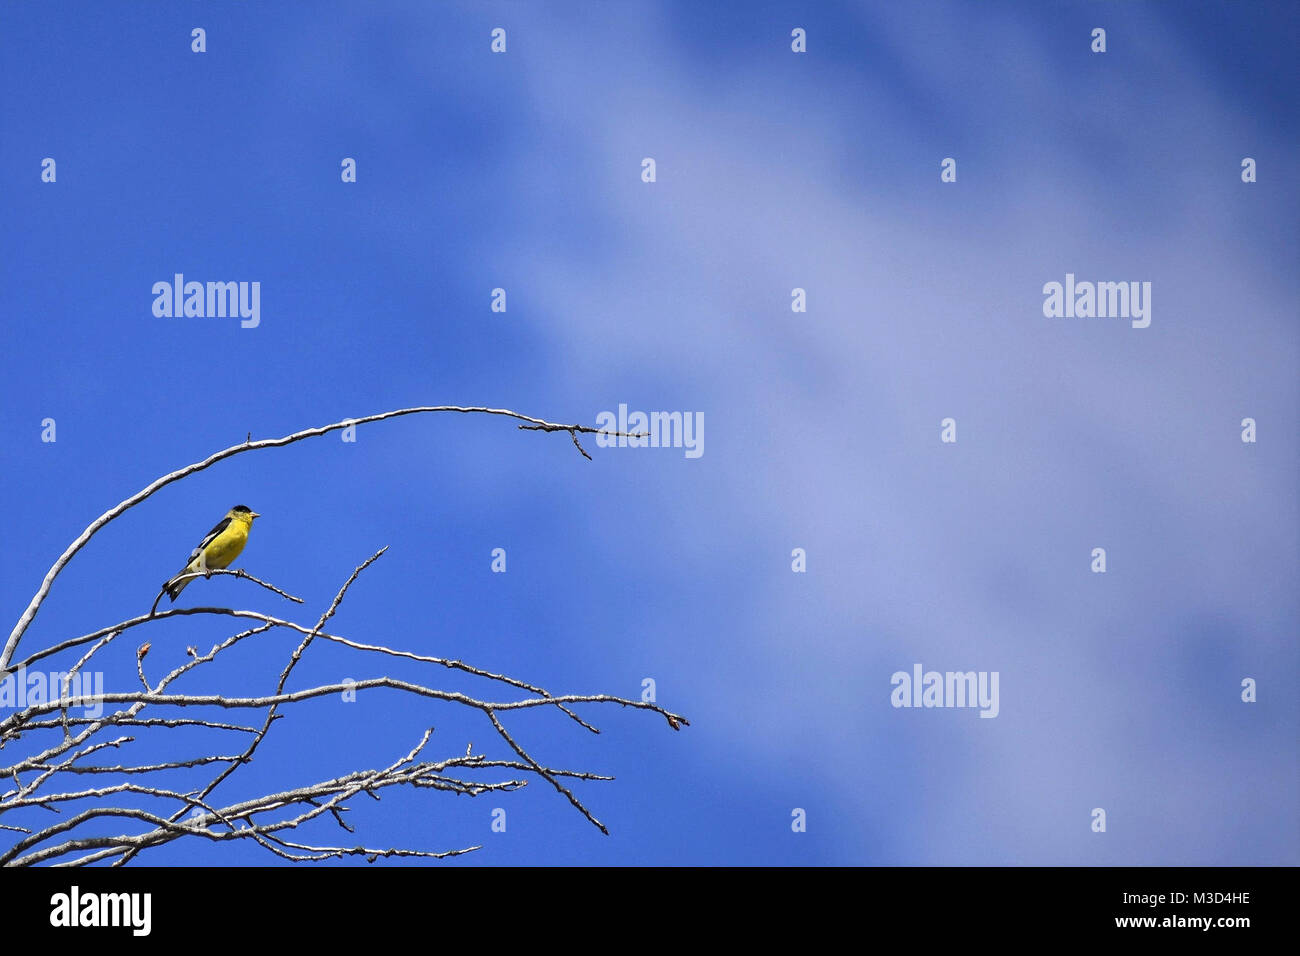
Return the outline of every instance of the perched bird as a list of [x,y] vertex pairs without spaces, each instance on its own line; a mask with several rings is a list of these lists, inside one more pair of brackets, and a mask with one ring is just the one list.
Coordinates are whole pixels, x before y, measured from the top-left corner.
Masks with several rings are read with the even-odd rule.
[[163,586],[172,602],[194,578],[180,579],[188,574],[205,573],[213,569],[225,569],[239,556],[246,544],[253,521],[259,514],[242,505],[237,505],[206,535],[191,554],[186,566]]

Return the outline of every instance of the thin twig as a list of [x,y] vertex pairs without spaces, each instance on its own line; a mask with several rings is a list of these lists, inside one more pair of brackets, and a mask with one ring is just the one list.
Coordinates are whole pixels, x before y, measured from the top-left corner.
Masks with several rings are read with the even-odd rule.
[[190,581],[200,577],[208,578],[214,575],[229,575],[249,580],[289,600],[300,604],[304,603],[303,599],[290,594],[273,585],[254,576],[241,569],[209,569],[205,571],[197,571],[179,575],[165,583],[154,600],[149,613],[150,617],[154,617],[162,597],[169,592],[167,586],[184,581]]

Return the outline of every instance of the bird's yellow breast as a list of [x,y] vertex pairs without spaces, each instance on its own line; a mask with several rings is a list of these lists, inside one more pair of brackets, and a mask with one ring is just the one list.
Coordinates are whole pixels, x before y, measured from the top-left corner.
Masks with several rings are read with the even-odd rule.
[[223,569],[228,567],[239,555],[247,543],[251,522],[235,517],[228,526],[205,549],[206,564],[208,568]]

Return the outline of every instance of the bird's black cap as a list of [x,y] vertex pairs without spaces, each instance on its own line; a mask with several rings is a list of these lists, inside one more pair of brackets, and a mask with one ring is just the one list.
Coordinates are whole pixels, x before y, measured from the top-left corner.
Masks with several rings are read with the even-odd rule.
[[232,510],[236,512],[251,512],[251,509],[245,505],[236,505]]

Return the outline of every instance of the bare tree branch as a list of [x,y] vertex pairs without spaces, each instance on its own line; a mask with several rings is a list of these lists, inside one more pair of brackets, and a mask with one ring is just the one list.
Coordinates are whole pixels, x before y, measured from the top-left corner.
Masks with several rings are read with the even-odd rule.
[[543,431],[568,431],[572,435],[579,433],[602,434],[616,437],[625,434],[581,425],[560,425],[505,409],[453,406],[422,406],[395,410],[307,429],[274,439],[250,440],[229,447],[157,479],[92,522],[64,552],[46,574],[41,585],[11,633],[0,655],[0,671],[6,671],[21,638],[37,614],[55,579],[76,553],[105,525],[167,485],[208,468],[223,460],[245,452],[274,447],[280,447],[345,428],[408,415],[443,412],[496,415],[522,420]]
[[[676,730],[688,721],[655,703],[605,694],[556,694],[530,682],[464,662],[346,637],[324,630],[358,579],[387,549],[382,548],[354,568],[314,624],[309,625],[255,611],[216,607],[158,609],[161,592],[147,613],[39,648],[14,665],[17,647],[50,592],[53,581],[96,532],[163,487],[244,451],[282,446],[350,426],[424,412],[482,413],[519,419],[526,430],[567,432],[585,458],[579,434],[622,435],[593,427],[552,423],[501,408],[433,406],[397,410],[258,441],[248,440],[158,479],[92,522],[53,565],[0,652],[0,681],[42,661],[90,645],[68,670],[52,672],[50,695],[37,694],[0,721],[0,747],[20,751],[0,773],[13,786],[0,794],[0,815],[15,814],[0,829],[19,835],[15,843],[0,850],[0,865],[125,865],[145,850],[196,837],[218,844],[247,839],[276,858],[297,863],[359,856],[370,862],[392,857],[441,859],[481,849],[476,845],[436,851],[402,847],[343,846],[286,837],[287,831],[333,823],[350,834],[355,828],[343,819],[350,801],[363,794],[378,800],[382,789],[396,786],[471,797],[517,790],[533,779],[544,779],[594,826],[609,833],[573,791],[574,783],[608,781],[613,777],[580,769],[549,766],[535,757],[505,722],[513,712],[541,708],[557,711],[592,733],[600,733],[575,708],[610,704],[658,713]],[[428,702],[480,711],[490,723],[504,757],[472,752],[432,761],[421,757],[434,732],[428,728],[414,747],[381,769],[350,770],[322,780],[220,806],[209,799],[221,784],[249,763],[271,732],[304,703],[326,697],[384,690]],[[90,681],[90,663],[129,630],[194,617],[229,618],[250,624],[201,653],[192,646],[187,658],[153,681],[144,667],[153,642],[141,642],[135,652],[136,690],[102,688]],[[386,674],[289,690],[290,676],[318,638],[366,660],[432,665],[437,671],[520,693],[495,702],[458,689]],[[245,640],[274,629],[288,630],[300,636],[269,693],[185,693],[172,686],[239,647]],[[186,752],[166,759],[129,757],[110,764],[88,762],[108,749],[134,751],[141,746],[134,735],[108,736],[114,728],[134,728],[184,744]],[[193,717],[153,716],[159,707],[262,711],[260,718],[245,723],[216,719],[212,714]],[[206,750],[214,736],[231,732],[251,734],[246,745],[232,754]],[[216,569],[211,572],[243,578],[300,605],[302,599],[244,570]],[[69,774],[105,778],[103,787],[59,787]],[[193,773],[220,767],[204,785],[191,790]],[[123,832],[104,833],[105,823],[117,821]],[[170,782],[186,774],[192,778],[187,787]],[[125,796],[140,806],[112,805]],[[481,779],[505,771],[512,776]],[[86,707],[85,717],[69,713]]]
[[150,617],[155,614],[162,597],[166,594],[168,585],[174,584],[195,579],[200,577],[209,578],[213,575],[219,575],[226,574],[252,581],[273,592],[289,600],[300,604],[304,603],[303,599],[292,595],[252,575],[241,569],[209,569],[205,571],[198,571],[176,576],[164,584],[156,597],[150,610]]

